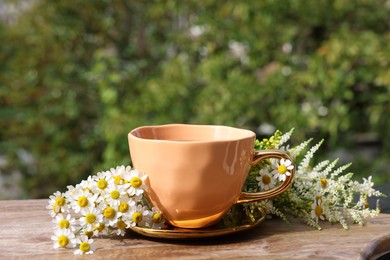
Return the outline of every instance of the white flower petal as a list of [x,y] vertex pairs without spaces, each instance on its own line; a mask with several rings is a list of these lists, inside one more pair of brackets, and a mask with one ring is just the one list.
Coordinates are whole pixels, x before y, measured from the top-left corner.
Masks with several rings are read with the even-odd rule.
[[291,165],[293,163],[289,160],[285,160],[284,165],[287,167]]

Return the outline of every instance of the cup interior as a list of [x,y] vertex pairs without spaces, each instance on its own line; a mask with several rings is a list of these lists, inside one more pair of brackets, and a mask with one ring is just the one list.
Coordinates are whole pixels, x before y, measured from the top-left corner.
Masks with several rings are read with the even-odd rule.
[[255,136],[254,132],[248,130],[225,126],[203,125],[186,125],[174,124],[172,125],[148,126],[141,127],[133,130],[131,134],[135,137],[142,139],[158,141],[183,142],[199,142],[220,141],[224,141],[239,140],[247,138],[252,138]]

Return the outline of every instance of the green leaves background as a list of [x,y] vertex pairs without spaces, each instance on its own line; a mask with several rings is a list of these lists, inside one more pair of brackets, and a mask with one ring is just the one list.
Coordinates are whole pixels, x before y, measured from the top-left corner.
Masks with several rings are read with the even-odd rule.
[[[126,133],[139,125],[173,123],[219,124],[255,129],[266,123],[284,131],[295,128],[295,137],[299,142],[310,137],[327,140],[327,151],[337,150],[341,147],[354,150],[359,136],[369,136],[380,149],[374,164],[370,157],[358,157],[357,167],[364,173],[381,172],[374,180],[389,181],[385,162],[389,155],[390,109],[390,54],[389,35],[390,2],[385,0],[347,1],[209,1],[123,1],[35,0],[28,4],[15,0],[5,0],[2,5],[0,20],[0,154],[7,163],[1,165],[1,175],[6,176],[16,170],[21,172],[25,190],[24,197],[45,197],[61,187],[72,184],[101,169],[130,162]],[[21,158],[21,150],[30,154],[34,160],[25,163]],[[10,6],[16,8],[16,14],[9,11]]]

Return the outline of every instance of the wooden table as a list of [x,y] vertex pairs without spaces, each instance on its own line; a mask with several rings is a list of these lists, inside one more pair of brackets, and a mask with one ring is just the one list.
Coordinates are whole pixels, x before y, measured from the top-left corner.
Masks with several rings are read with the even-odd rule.
[[[369,220],[367,226],[362,227],[355,225],[348,231],[343,230],[340,225],[323,224],[323,231],[318,231],[296,220],[290,226],[278,219],[267,220],[251,230],[222,237],[180,241],[147,238],[131,232],[124,237],[97,238],[94,243],[97,249],[93,255],[80,256],[77,258],[88,258],[121,259],[125,258],[160,259],[169,258],[192,259],[227,258],[308,259],[374,259],[379,254],[390,251],[390,214],[382,214],[377,217]],[[50,238],[53,233],[53,226],[52,219],[45,208],[48,200],[23,200],[19,201],[0,201],[0,259],[20,258],[27,259],[67,259],[74,257],[73,253],[74,249],[53,249],[53,244]]]

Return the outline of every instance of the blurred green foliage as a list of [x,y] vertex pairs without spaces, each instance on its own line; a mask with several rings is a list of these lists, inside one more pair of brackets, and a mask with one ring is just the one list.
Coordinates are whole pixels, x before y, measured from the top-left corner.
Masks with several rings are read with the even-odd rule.
[[[27,1],[7,0],[0,4],[0,153],[8,162],[2,166],[2,175],[17,169],[22,171],[27,197],[43,197],[100,170],[122,164],[130,163],[126,133],[139,125],[173,123],[220,124],[256,129],[260,126],[270,125],[283,131],[295,128],[295,141],[300,142],[309,137],[320,139],[325,138],[328,143],[327,150],[332,151],[342,147],[356,149],[356,136],[371,136],[380,149],[378,160],[386,160],[390,153],[389,133],[390,129],[390,1],[378,0],[261,1],[207,0],[176,1],[172,0],[130,1],[39,0]],[[32,155],[32,161],[23,160],[21,150]],[[11,6],[14,11],[12,15],[6,12]],[[366,168],[361,170],[373,170],[372,164]]]

